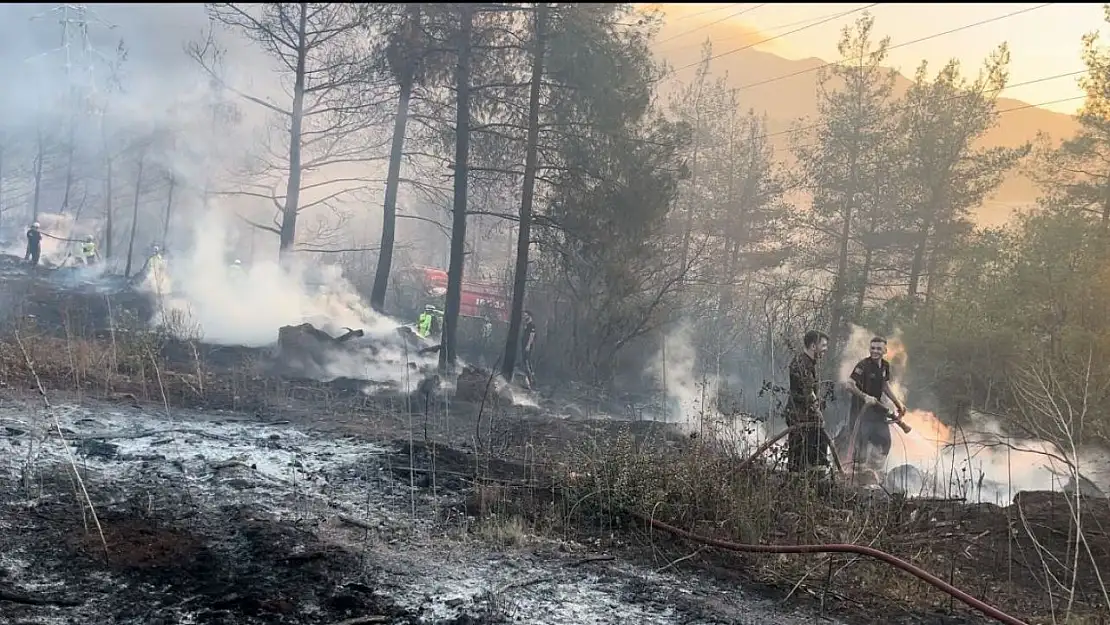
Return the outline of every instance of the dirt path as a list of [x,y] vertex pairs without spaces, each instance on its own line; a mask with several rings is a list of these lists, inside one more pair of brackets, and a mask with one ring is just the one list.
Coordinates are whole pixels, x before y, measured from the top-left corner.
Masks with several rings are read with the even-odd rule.
[[249,415],[175,411],[168,417],[135,407],[58,405],[54,410],[98,515],[108,553],[71,471],[52,420],[39,404],[5,399],[0,410],[0,623],[186,624],[314,623],[517,623],[571,625],[598,623],[766,623],[772,625],[812,624],[814,615],[783,612],[773,603],[694,575],[633,565],[578,544],[547,541],[521,534],[498,544],[472,537],[473,519],[464,511],[465,479],[447,474],[454,459],[446,449],[439,453],[445,472],[435,484],[407,468],[411,453],[403,442],[382,443],[285,424],[264,424]]

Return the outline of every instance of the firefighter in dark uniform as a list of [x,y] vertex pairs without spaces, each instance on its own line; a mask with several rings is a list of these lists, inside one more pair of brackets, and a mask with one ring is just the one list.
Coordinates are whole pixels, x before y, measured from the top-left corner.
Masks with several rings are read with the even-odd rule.
[[905,405],[894,393],[891,386],[893,380],[890,363],[884,357],[887,350],[887,340],[877,335],[871,339],[869,346],[869,356],[858,362],[845,382],[846,389],[852,396],[850,418],[847,425],[848,459],[853,465],[862,465],[873,470],[880,470],[890,451],[892,442],[887,410],[882,406],[882,399],[884,395],[890,398],[895,407],[899,417],[905,413]]
[[788,470],[799,471],[815,466],[828,466],[827,439],[824,433],[819,397],[819,382],[817,374],[817,362],[828,348],[828,335],[811,329],[804,335],[802,351],[795,355],[789,366],[789,378],[790,394],[784,415],[788,426],[800,425],[804,427],[789,432],[787,440]]
[[527,388],[530,390],[535,388],[535,378],[533,366],[533,351],[535,346],[537,331],[533,316],[530,311],[526,310],[523,313],[523,325],[521,336],[521,367],[524,371]]

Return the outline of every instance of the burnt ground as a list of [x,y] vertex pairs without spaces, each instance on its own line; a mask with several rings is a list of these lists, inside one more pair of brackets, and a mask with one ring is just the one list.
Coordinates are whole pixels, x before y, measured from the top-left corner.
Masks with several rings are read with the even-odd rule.
[[[379,622],[390,623],[617,623],[759,623],[788,625],[815,622],[872,623],[982,623],[947,597],[884,566],[841,556],[828,580],[820,557],[808,558],[794,574],[776,557],[715,553],[626,522],[622,527],[550,527],[537,535],[522,518],[543,521],[533,511],[558,504],[547,487],[531,488],[529,505],[507,505],[500,493],[545,475],[530,463],[425,441],[420,420],[397,417],[398,425],[377,418],[372,410],[307,413],[299,401],[266,415],[180,409],[127,401],[73,403],[71,393],[52,392],[53,409],[97,513],[107,550],[81,496],[49,412],[15,387],[0,391],[0,623],[305,623]],[[1017,587],[1030,595],[1028,604],[1019,600],[1000,571],[1020,578],[1041,557],[1029,540],[1012,541],[1016,522],[1032,526],[1041,544],[1075,545],[1059,528],[1066,527],[1067,504],[1047,494],[1033,494],[1018,516],[1012,509],[905,501],[897,517],[886,518],[885,531],[897,537],[897,552],[982,598],[1020,614],[1036,614],[1043,581],[1027,575]],[[613,436],[616,425],[562,421],[560,428],[527,428],[553,420],[522,417],[506,428],[505,439],[529,429],[533,441]],[[1110,545],[1092,535],[1092,548],[1105,561]],[[644,423],[635,429],[648,438],[656,426]],[[847,576],[847,568],[868,569],[868,575]],[[891,600],[893,587],[912,599]],[[1095,510],[1091,523],[1108,521]]]
[[[392,393],[362,394],[360,385],[345,379],[328,384],[274,377],[265,371],[266,350],[191,345],[117,336],[108,356],[104,315],[139,305],[82,306],[81,300],[107,297],[42,286],[35,303],[74,300],[61,310],[83,310],[84,335],[52,325],[78,316],[37,314],[32,328],[20,327],[101,523],[107,555],[63,449],[17,346],[6,339],[0,356],[0,442],[0,623],[551,623],[799,623],[832,616],[849,623],[956,623],[976,620],[956,602],[883,566],[842,559],[739,556],[704,550],[626,521],[560,526],[542,512],[569,503],[553,477],[588,455],[605,457],[620,433],[675,451],[689,441],[663,424],[588,417],[580,401],[509,407]],[[898,553],[1001,607],[1047,622],[1042,568],[1053,574],[1076,553],[1065,500],[1047,495],[1029,498],[1023,509],[921,502],[886,512],[877,534],[863,540]],[[782,543],[858,540],[829,524],[799,536],[784,528],[765,539]],[[1110,561],[1110,515],[1094,514],[1090,545],[1097,559]],[[1077,600],[1090,606],[1100,603],[1085,569]],[[670,520],[688,527],[696,524],[678,511]],[[736,539],[731,533],[704,526],[701,532]],[[846,505],[837,514],[852,516],[859,508]]]
[[[48,413],[8,392],[0,407],[0,615],[1,623],[396,623],[548,623],[562,625],[617,622],[630,618],[640,623],[759,623],[799,625],[811,617],[729,585],[620,558],[618,543],[537,537],[513,521],[491,525],[476,518],[473,456],[451,448],[408,439],[374,442],[236,414],[175,411],[169,417],[152,408],[90,403],[83,407],[56,400],[54,411],[93,503],[104,540],[80,494]],[[523,465],[491,460],[483,471],[487,478],[507,485],[527,469]]]

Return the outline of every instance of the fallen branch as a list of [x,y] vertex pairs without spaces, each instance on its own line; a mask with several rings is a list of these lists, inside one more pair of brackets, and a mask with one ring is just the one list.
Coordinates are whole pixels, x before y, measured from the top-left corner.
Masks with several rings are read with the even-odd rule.
[[690,559],[700,554],[705,550],[705,546],[702,546],[691,553],[671,561],[665,565],[655,570],[653,573],[658,574],[673,567],[682,562]]
[[74,607],[82,605],[83,601],[72,599],[43,597],[4,589],[0,587],[0,601],[35,606],[51,606]]
[[797,429],[800,429],[798,425],[788,427],[788,428],[773,437],[768,439],[762,444],[747,458],[742,461],[735,467],[734,471],[739,472],[745,469],[750,465],[774,444],[785,437],[791,432]]
[[537,576],[535,577],[519,581],[510,582],[502,586],[493,592],[494,595],[499,595],[511,589],[516,589],[528,587],[549,580],[550,576]]
[[345,515],[338,515],[337,517],[341,522],[370,531],[373,531],[379,529],[377,527],[372,525],[368,522],[364,521]]
[[229,468],[238,467],[254,470],[254,468],[242,461],[238,460],[230,460],[213,464],[211,467],[213,471],[218,471]]
[[[750,456],[739,463],[734,470],[738,472],[748,467],[759,457],[773,445],[794,431],[799,431],[811,427],[815,427],[815,424],[809,423],[799,423],[787,428],[775,436],[767,440],[756,449]],[[822,442],[827,446],[828,452],[834,466],[838,473],[843,474],[844,472],[838,454],[837,454],[829,436],[822,426],[821,431]]]

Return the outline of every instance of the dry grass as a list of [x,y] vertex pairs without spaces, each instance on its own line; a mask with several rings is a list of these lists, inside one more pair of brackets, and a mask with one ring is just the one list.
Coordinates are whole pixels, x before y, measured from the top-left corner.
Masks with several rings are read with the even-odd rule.
[[[817,479],[785,475],[766,466],[737,471],[745,453],[717,428],[702,427],[698,437],[676,443],[660,436],[634,437],[630,428],[613,438],[599,436],[559,451],[515,440],[525,464],[520,482],[478,485],[472,492],[470,511],[481,520],[473,528],[478,537],[510,548],[528,544],[537,535],[639,542],[660,567],[699,566],[771,586],[792,597],[805,596],[855,611],[886,615],[953,610],[952,598],[883,564],[844,555],[725,555],[691,546],[645,530],[628,512],[636,511],[700,534],[742,543],[783,544],[853,543],[875,547],[906,559],[985,600],[1035,622],[1081,625],[1106,622],[1110,615],[1096,564],[1110,562],[1110,505],[1075,499],[1054,498],[1005,508],[870,497]],[[15,340],[18,335],[44,384],[51,390],[68,390],[90,397],[118,398],[122,395],[174,406],[203,405],[242,410],[254,403],[276,403],[301,394],[330,413],[332,398],[325,389],[284,385],[246,371],[211,368],[190,336],[188,319],[178,319],[181,328],[143,329],[134,320],[116,319],[108,336],[56,335],[27,322],[0,334],[0,376],[10,384],[34,382]],[[478,476],[488,473],[495,457],[509,452],[497,434],[505,425],[500,411],[493,409],[475,425]],[[1075,531],[1076,505],[1082,506],[1082,541]],[[166,358],[171,343],[177,356]]]
[[[328,389],[279,381],[259,374],[258,362],[248,360],[243,366],[231,368],[206,362],[206,347],[197,340],[195,326],[186,316],[175,315],[159,328],[150,328],[132,316],[121,313],[108,320],[108,330],[80,333],[67,326],[59,333],[57,328],[38,326],[33,318],[21,318],[18,323],[0,328],[0,379],[15,387],[34,388],[34,382],[17,344],[22,342],[39,377],[52,392],[72,393],[78,401],[85,399],[129,400],[185,407],[262,411],[273,405],[283,405],[300,395],[330,406],[334,398]],[[66,319],[81,315],[65,310],[61,316]]]
[[[804,597],[862,615],[922,614],[965,610],[961,604],[942,592],[883,563],[852,555],[726,554],[678,542],[631,518],[629,511],[635,511],[704,536],[747,544],[858,544],[883,550],[918,566],[981,599],[1035,623],[1081,624],[1109,622],[1110,610],[1103,600],[1098,568],[1075,554],[1074,496],[1047,493],[1006,508],[885,496],[833,484],[829,479],[785,474],[772,468],[779,458],[738,472],[745,451],[714,436],[699,436],[677,444],[658,438],[636,438],[628,428],[614,440],[593,440],[582,444],[529,493],[527,489],[504,489],[485,493],[482,508],[498,525],[491,538],[502,542],[504,534],[531,531],[568,539],[610,539],[638,542],[659,567],[698,566],[748,583],[769,586],[792,598]],[[1098,564],[1110,563],[1110,508],[1106,501],[1083,500],[1084,551],[1089,545]],[[528,528],[503,529],[519,518],[528,518]],[[556,497],[536,497],[536,491],[555,492]],[[1070,609],[1063,609],[1074,587]],[[522,505],[526,492],[532,503]]]

